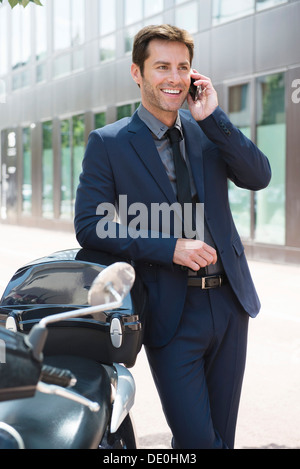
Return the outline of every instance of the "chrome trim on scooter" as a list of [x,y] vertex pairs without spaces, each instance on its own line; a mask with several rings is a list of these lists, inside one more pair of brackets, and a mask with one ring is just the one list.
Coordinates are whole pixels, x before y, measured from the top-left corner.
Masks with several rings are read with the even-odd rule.
[[135,383],[132,374],[124,366],[114,363],[117,373],[117,377],[116,392],[113,404],[113,409],[112,413],[110,429],[111,433],[115,433],[118,429],[121,424],[132,407],[134,403],[135,393]]
[[3,422],[0,422],[0,431],[2,430],[9,435],[9,437],[13,439],[17,444],[17,448],[20,449],[25,449],[24,441],[23,440],[21,436],[17,430],[11,426]]
[[97,402],[93,402],[86,398],[67,389],[63,388],[59,386],[46,384],[40,381],[37,385],[37,390],[43,393],[48,394],[56,395],[71,400],[88,407],[92,412],[97,412],[100,410],[100,406]]

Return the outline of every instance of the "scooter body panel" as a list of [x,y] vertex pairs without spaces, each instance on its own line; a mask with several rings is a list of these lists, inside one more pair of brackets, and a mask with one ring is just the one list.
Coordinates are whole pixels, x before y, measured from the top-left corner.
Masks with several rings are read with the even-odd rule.
[[[120,308],[112,309],[102,307],[95,313],[87,312],[49,324],[45,343],[38,354],[33,354],[31,348],[37,343],[19,339],[23,336],[30,336],[32,329],[47,317],[88,308],[88,294],[96,277],[114,262],[130,262],[124,259],[119,259],[107,253],[91,251],[84,249],[75,249],[55,253],[21,267],[10,280],[0,301],[0,329],[5,328],[15,336],[10,344],[5,342],[6,361],[0,388],[0,423],[0,448],[15,447],[31,449],[91,449],[95,448],[136,449],[136,439],[133,424],[129,412],[134,402],[135,388],[133,377],[127,369],[133,366],[142,345],[143,329],[147,308],[147,294],[141,279],[137,277],[129,293],[124,297]],[[53,383],[50,378],[48,389],[41,372],[42,363],[46,364],[61,370],[70,370],[78,381],[71,389],[72,395],[59,382],[54,395],[49,388]],[[95,406],[90,406],[91,402],[99,404],[100,409],[95,411]],[[29,365],[34,366],[28,372]]]
[[47,362],[52,365],[66,368],[73,372],[77,379],[77,383],[72,390],[100,404],[99,412],[93,412],[86,406],[59,396],[45,394],[37,391],[34,397],[27,399],[19,399],[0,403],[0,421],[4,422],[14,428],[23,439],[25,448],[32,449],[93,449],[98,447],[109,421],[111,404],[111,389],[110,380],[103,366],[95,362],[77,357],[48,357]]

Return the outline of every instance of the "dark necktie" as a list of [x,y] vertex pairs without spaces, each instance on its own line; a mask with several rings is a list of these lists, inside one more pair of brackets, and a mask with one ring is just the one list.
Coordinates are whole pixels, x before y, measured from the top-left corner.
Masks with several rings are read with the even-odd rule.
[[190,186],[190,182],[188,170],[186,163],[184,160],[180,150],[180,146],[179,143],[182,139],[180,131],[174,127],[167,131],[167,135],[171,143],[173,155],[176,176],[177,196],[178,202],[183,206],[184,203],[192,203],[192,200]]
[[[184,203],[192,203],[192,199],[190,185],[190,180],[187,165],[181,153],[179,143],[182,139],[180,131],[174,127],[165,132],[171,142],[176,176],[177,194],[177,198],[182,207],[182,213],[184,216]],[[211,273],[223,271],[222,263],[218,255],[218,260],[216,265],[202,268],[197,272],[200,277],[210,272],[206,269],[210,269]],[[208,241],[207,241],[211,246],[215,247],[214,242],[206,225],[205,228],[206,237],[209,236]],[[195,231],[195,204],[193,204],[192,230]],[[194,233],[190,236],[188,232],[186,238],[195,238]]]
[[170,141],[172,149],[175,169],[176,176],[177,196],[177,201],[181,204],[182,210],[182,214],[184,217],[184,204],[192,204],[192,199],[191,194],[189,172],[185,161],[181,153],[179,144],[182,139],[180,131],[174,127],[167,131],[167,135]]

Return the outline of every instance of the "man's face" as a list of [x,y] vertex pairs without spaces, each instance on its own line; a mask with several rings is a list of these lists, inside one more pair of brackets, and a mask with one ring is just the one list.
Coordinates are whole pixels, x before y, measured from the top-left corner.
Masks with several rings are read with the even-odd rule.
[[134,79],[140,86],[142,101],[143,106],[162,122],[169,126],[174,124],[178,111],[186,99],[190,85],[190,80],[191,66],[188,48],[182,43],[154,39],[149,44],[149,55],[144,64],[143,76],[141,75],[140,68],[134,64],[132,66],[132,75]]

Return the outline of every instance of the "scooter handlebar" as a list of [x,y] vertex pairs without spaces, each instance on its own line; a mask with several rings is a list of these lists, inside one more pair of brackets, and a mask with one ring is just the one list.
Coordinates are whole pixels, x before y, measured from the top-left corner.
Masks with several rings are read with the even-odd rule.
[[41,373],[40,380],[44,382],[44,383],[57,385],[65,388],[70,386],[74,386],[76,383],[76,378],[69,370],[61,369],[47,365],[43,365]]

